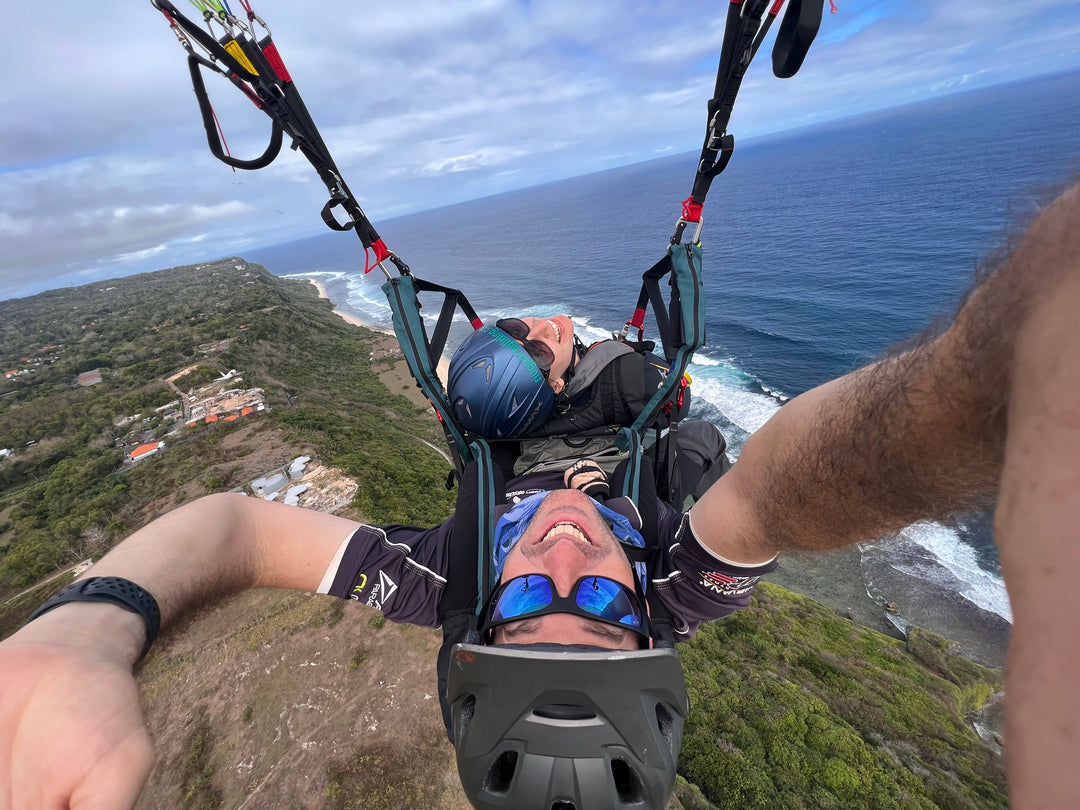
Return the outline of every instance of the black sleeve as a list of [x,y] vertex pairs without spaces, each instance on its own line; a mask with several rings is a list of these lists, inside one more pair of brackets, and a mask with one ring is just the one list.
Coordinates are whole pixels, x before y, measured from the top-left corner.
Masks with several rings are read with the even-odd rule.
[[694,634],[702,622],[722,618],[748,605],[754,588],[760,577],[776,568],[776,560],[757,566],[744,566],[721,559],[704,547],[692,532],[688,515],[679,516],[669,509],[661,518],[661,538],[672,538],[666,547],[661,549],[663,564],[661,575],[651,580],[650,585],[672,613],[673,622],[679,640],[686,640]]
[[431,529],[399,525],[385,526],[362,525],[350,538],[328,593],[337,597],[355,600],[381,611],[392,621],[430,627],[438,627],[438,605],[446,582],[447,548],[452,521]]

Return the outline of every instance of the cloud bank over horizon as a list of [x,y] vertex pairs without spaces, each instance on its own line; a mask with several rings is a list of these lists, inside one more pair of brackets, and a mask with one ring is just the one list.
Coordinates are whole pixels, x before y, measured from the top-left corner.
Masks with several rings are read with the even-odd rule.
[[[276,43],[345,177],[376,225],[391,217],[700,148],[728,4],[690,0],[673,16],[668,5],[629,0],[573,6],[553,0],[417,0],[399,5],[330,1],[308,6],[258,0],[254,9],[272,25]],[[318,233],[325,189],[303,157],[286,149],[268,170],[233,173],[209,154],[181,50],[160,14],[148,3],[57,1],[46,26],[36,8],[21,3],[6,11],[0,61],[8,80],[0,89],[5,116],[0,128],[0,298],[22,296],[49,288],[210,259]],[[826,15],[817,41],[798,77],[777,81],[763,50],[746,76],[730,129],[743,144],[748,138],[967,90],[1080,67],[1080,4],[1072,0],[982,0],[977,6],[917,0],[839,0],[839,13]],[[227,83],[207,81],[232,154],[249,158],[263,152],[270,123]]]

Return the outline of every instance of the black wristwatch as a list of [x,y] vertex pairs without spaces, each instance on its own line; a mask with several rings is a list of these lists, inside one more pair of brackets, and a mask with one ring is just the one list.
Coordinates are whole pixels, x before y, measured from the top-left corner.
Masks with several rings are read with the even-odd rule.
[[161,618],[160,611],[156,601],[150,593],[131,581],[118,577],[92,577],[71,584],[62,589],[46,601],[27,619],[28,623],[61,605],[73,602],[95,602],[113,604],[141,616],[146,624],[147,638],[139,660],[145,656],[160,630]]

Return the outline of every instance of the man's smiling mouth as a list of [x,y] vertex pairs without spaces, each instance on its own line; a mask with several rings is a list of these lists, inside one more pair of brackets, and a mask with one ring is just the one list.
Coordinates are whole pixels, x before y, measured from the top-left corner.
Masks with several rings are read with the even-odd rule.
[[541,543],[557,535],[566,536],[573,540],[590,545],[594,545],[589,538],[577,525],[569,521],[560,521],[550,528],[540,540]]

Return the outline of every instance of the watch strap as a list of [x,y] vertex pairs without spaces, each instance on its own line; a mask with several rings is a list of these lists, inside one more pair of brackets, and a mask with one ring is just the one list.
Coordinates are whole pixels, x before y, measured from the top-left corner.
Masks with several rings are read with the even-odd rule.
[[95,602],[112,604],[137,614],[142,617],[146,624],[146,642],[138,660],[145,656],[160,630],[161,616],[157,602],[149,592],[125,578],[111,577],[93,577],[73,583],[60,590],[35,610],[26,623],[34,620],[57,607],[71,602]]

